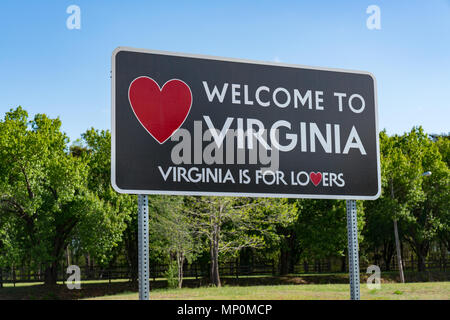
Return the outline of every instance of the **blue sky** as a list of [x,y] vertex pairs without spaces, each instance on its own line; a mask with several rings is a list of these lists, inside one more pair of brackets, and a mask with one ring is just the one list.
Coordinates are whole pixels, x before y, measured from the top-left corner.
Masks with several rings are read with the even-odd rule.
[[[73,141],[88,128],[110,129],[110,56],[115,47],[122,46],[267,61],[276,61],[305,65],[370,71],[376,76],[378,84],[379,125],[391,134],[409,130],[415,125],[422,125],[428,133],[449,132],[450,106],[450,0],[344,1],[119,1],[112,0],[33,1],[1,1],[0,8],[0,116],[11,108],[21,105],[32,115],[42,113],[61,118],[64,130]],[[73,3],[81,8],[81,30],[69,30],[66,26],[66,8]],[[377,4],[381,10],[381,30],[368,30],[366,7]]]

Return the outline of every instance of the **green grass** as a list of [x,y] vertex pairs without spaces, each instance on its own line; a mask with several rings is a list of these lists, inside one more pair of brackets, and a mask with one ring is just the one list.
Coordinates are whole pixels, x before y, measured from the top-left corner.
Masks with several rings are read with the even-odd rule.
[[[151,292],[149,297],[153,300],[174,300],[178,299],[195,300],[215,300],[219,299],[232,300],[349,300],[349,288],[348,284],[310,284],[308,285],[287,285],[265,286],[249,286],[245,287],[225,286],[220,288],[210,287],[194,288],[172,289],[158,289]],[[450,282],[428,282],[426,283],[411,283],[403,284],[393,283],[381,284],[381,290],[369,290],[365,284],[361,284],[361,300],[415,300],[419,299],[428,300],[450,300]],[[138,299],[138,294],[134,292],[129,292],[116,295],[99,297],[93,298],[99,300],[133,300]]]
[[[207,287],[208,279],[185,278],[183,284],[186,288],[179,290],[168,290],[166,279],[157,279],[157,281],[151,281],[151,299],[222,299],[226,300],[241,299],[259,299],[263,300],[284,299],[306,300],[313,299],[349,299],[348,274],[342,273],[334,274],[312,274],[281,276],[240,276],[238,280],[234,277],[222,277],[223,288]],[[46,286],[41,283],[17,283],[15,288],[10,284],[6,284],[4,289],[0,289],[0,300],[5,299],[82,299],[92,297],[98,297],[95,299],[137,299],[137,284],[130,282],[126,279],[109,281],[105,280],[92,280],[82,281],[80,290],[70,290],[59,281],[57,286]],[[450,274],[443,272],[428,272],[426,273],[413,273],[407,274],[407,284],[397,284],[398,273],[385,273],[382,279],[381,290],[369,290],[364,282],[369,275],[361,273],[361,299],[450,299]]]

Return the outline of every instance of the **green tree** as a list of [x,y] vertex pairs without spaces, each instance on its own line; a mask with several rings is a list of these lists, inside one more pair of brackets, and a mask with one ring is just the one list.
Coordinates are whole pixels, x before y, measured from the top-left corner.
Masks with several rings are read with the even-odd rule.
[[[450,202],[446,196],[448,197],[448,187],[447,188],[446,192],[433,195],[442,199],[441,204],[448,204],[442,208],[442,217],[440,220],[440,224],[438,233],[439,235],[439,242],[442,248],[441,251],[445,259],[448,251],[450,251],[450,211],[448,206]],[[446,164],[448,170],[450,167],[450,135],[444,134],[437,137],[435,141],[443,160]],[[441,179],[445,181],[445,178]]]
[[67,146],[69,139],[60,129],[61,123],[59,119],[51,119],[43,114],[37,114],[32,120],[28,120],[28,113],[19,107],[6,113],[4,120],[0,122],[0,195],[0,214],[6,219],[13,229],[20,231],[20,235],[11,239],[20,239],[20,243],[10,245],[16,248],[21,246],[23,255],[22,259],[26,256],[31,257],[35,265],[42,265],[45,270],[45,284],[56,284],[58,265],[67,246],[75,239],[81,247],[101,251],[113,245],[117,238],[115,218],[108,203],[100,199],[97,194],[89,190],[88,183],[89,168],[86,158],[72,154]]
[[84,217],[91,214],[98,209],[99,203],[95,197],[86,190],[84,183],[87,172],[87,166],[79,159],[68,154],[66,146],[68,139],[60,130],[61,123],[59,119],[50,119],[42,114],[36,115],[32,121],[28,121],[28,114],[19,106],[16,110],[11,110],[0,123],[0,184],[0,206],[1,213],[7,215],[10,222],[17,228],[24,231],[23,235],[26,249],[36,262],[41,263],[46,267],[45,276],[46,283],[51,284],[56,283],[57,263],[71,235],[77,226],[82,223]]
[[[305,200],[298,200],[302,202],[301,211],[298,216],[296,224],[296,231],[298,240],[302,248],[303,257],[307,259],[323,259],[333,257],[339,257],[344,258],[347,251],[347,229],[346,202],[341,200],[316,200],[309,199]],[[361,202],[357,202],[357,211],[358,233],[359,243],[361,244],[363,239],[362,234],[364,226],[364,210]]]
[[26,244],[23,240],[22,237],[25,232],[22,228],[17,228],[17,226],[13,224],[8,214],[1,214],[0,210],[0,274],[3,268],[8,267],[14,267],[20,264],[26,255],[26,251],[24,249]]
[[405,229],[404,238],[410,245],[418,257],[418,267],[419,271],[425,271],[425,261],[432,242],[437,239],[439,235],[449,234],[448,223],[450,204],[450,194],[449,190],[450,180],[450,172],[446,162],[443,161],[438,145],[431,140],[427,134],[426,135],[420,127],[414,129],[409,133],[402,136],[404,147],[403,151],[408,157],[412,166],[417,167],[417,172],[429,171],[433,172],[430,177],[416,179],[415,181],[420,191],[420,195],[417,202],[412,202],[407,213],[404,217]]
[[[384,132],[380,132],[380,138],[382,173],[382,195],[373,205],[369,215],[373,214],[375,208],[389,212],[394,223],[393,231],[395,231],[397,220],[399,238],[408,242],[418,257],[418,267],[422,272],[425,268],[425,260],[431,243],[437,236],[440,230],[446,230],[446,225],[448,210],[448,168],[441,155],[438,147],[421,128],[417,127],[407,133],[390,137]],[[431,171],[432,175],[428,177],[422,177],[423,171]],[[401,258],[399,244],[396,257]],[[389,238],[384,235],[379,236]]]
[[381,196],[380,198],[374,201],[364,201],[365,213],[365,219],[366,225],[364,229],[364,242],[362,246],[366,252],[371,253],[373,259],[372,264],[380,265],[381,260],[385,270],[391,270],[391,262],[395,252],[395,242],[393,228],[393,221],[392,217],[393,203],[390,196]]
[[442,159],[447,165],[447,167],[450,167],[450,135],[439,135],[441,136],[436,136],[434,139],[440,153],[441,153]]
[[260,252],[273,253],[268,255],[273,259],[278,258],[280,274],[286,274],[291,271],[293,266],[301,254],[301,250],[295,230],[295,225],[301,206],[300,202],[294,199],[278,198],[259,198],[252,200],[253,205],[245,208],[253,218],[252,219],[255,223],[255,229],[253,232],[262,236],[263,240],[263,247],[258,249],[257,253]]
[[195,240],[194,228],[193,223],[189,216],[183,211],[184,207],[184,198],[175,196],[159,196],[159,203],[150,227],[151,239],[156,243],[159,248],[163,248],[163,250],[172,261],[175,260],[177,268],[178,287],[181,288],[183,281],[183,265],[186,260],[190,263],[195,257],[201,246],[199,242]]
[[231,197],[188,197],[186,200],[185,211],[192,219],[196,235],[204,237],[209,248],[210,260],[210,270],[211,284],[217,286],[221,286],[219,271],[219,255],[235,256],[244,248],[259,248],[264,246],[264,234],[268,231],[264,226],[274,219],[266,215],[264,211],[258,211],[256,208],[264,205],[264,199],[235,198]]

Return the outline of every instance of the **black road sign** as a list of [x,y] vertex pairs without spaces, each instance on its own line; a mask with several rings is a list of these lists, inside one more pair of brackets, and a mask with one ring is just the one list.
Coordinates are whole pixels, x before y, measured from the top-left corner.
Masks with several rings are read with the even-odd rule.
[[211,195],[345,199],[376,199],[380,193],[380,170],[376,86],[375,78],[367,72],[332,69],[163,52],[118,47],[112,55],[112,146],[111,179],[114,189],[122,193],[146,194]]

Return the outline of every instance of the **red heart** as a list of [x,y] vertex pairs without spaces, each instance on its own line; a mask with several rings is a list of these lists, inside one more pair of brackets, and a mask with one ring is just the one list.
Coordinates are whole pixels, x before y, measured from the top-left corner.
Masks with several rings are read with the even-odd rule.
[[322,173],[318,172],[318,173],[311,172],[310,174],[310,178],[314,185],[317,186],[320,182],[322,179]]
[[148,77],[142,76],[132,80],[129,88],[128,95],[131,106],[138,120],[151,136],[161,144],[171,137],[182,124],[188,116],[192,103],[192,94],[188,85],[184,82],[178,79],[172,79],[168,81],[160,88],[156,81]]

